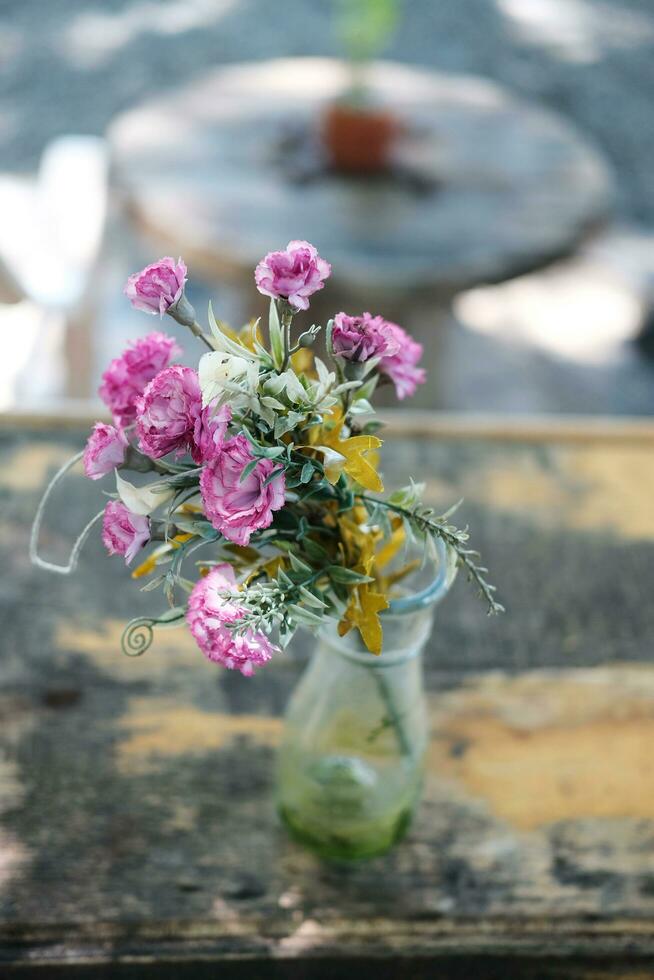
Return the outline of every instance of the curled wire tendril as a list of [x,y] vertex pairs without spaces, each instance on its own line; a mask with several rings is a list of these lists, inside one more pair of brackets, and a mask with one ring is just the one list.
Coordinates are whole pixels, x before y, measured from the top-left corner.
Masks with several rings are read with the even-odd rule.
[[94,525],[103,517],[104,510],[95,515],[85,526],[75,542],[66,565],[58,565],[41,558],[38,552],[38,541],[42,522],[47,502],[52,492],[67,473],[85,455],[82,450],[65,463],[56,473],[46,488],[38,507],[31,530],[29,550],[30,559],[33,564],[43,569],[57,574],[68,575],[75,571],[81,549]]
[[121,639],[121,645],[123,653],[131,657],[139,656],[146,652],[152,644],[154,636],[154,632],[153,627],[156,621],[152,619],[144,617],[138,617],[130,621],[124,629]]

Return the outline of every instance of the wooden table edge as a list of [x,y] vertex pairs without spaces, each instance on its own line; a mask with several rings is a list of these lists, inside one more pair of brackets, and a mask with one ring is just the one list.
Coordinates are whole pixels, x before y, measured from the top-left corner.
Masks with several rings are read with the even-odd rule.
[[[578,977],[573,966],[595,967],[591,977],[628,976],[627,968],[640,966],[639,980],[651,974],[641,972],[654,963],[654,924],[651,920],[591,922],[569,921],[563,931],[558,921],[525,922],[523,929],[515,922],[457,922],[435,919],[431,921],[406,922],[404,930],[395,922],[376,919],[365,923],[365,929],[330,933],[329,928],[315,942],[307,942],[306,933],[295,940],[287,925],[279,929],[269,922],[258,928],[231,931],[224,923],[157,923],[122,925],[98,922],[95,927],[78,925],[51,935],[37,931],[23,939],[0,933],[0,975],[16,967],[9,975],[21,976],[22,969],[47,970],[48,976],[80,967],[104,976],[103,968],[141,964],[155,967],[156,972],[173,965],[203,964],[215,970],[216,965],[316,963],[327,961],[380,962],[427,961],[434,966],[467,962],[479,968],[478,977],[486,976],[483,967],[489,968],[503,960],[509,969],[506,977],[521,976],[521,968],[541,964],[569,968],[566,980]],[[625,972],[612,973],[610,962]],[[213,974],[197,972],[198,978]]]
[[[378,413],[385,424],[384,433],[390,438],[424,438],[439,440],[569,444],[608,443],[654,445],[654,419],[648,417],[628,416],[538,415],[512,415],[480,413],[457,413],[422,410],[388,409]],[[46,406],[0,412],[0,431],[59,430],[89,429],[96,420],[110,421],[110,417],[103,406],[93,401],[72,401],[55,404],[51,410]]]

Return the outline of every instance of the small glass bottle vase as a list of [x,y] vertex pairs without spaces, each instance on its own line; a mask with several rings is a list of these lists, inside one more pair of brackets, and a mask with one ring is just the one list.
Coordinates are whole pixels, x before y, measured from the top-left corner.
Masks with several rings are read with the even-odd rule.
[[315,653],[289,702],[278,759],[277,778],[277,805],[282,820],[293,837],[326,859],[345,860],[368,858],[384,853],[404,835],[420,796],[428,737],[426,701],[424,695],[421,652],[431,632],[433,607],[449,588],[452,576],[443,562],[439,576],[423,590],[394,601],[383,616],[384,650],[378,658],[364,650],[355,631],[341,639],[333,626],[320,632]]

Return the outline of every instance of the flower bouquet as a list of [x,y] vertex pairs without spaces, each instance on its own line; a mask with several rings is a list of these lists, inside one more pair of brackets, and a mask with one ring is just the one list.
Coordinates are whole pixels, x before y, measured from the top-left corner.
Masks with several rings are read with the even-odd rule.
[[[196,369],[173,362],[181,352],[173,338],[156,331],[134,343],[105,370],[99,393],[113,415],[113,424],[96,423],[84,449],[60,469],[46,490],[34,522],[29,552],[36,565],[64,575],[73,571],[86,536],[100,520],[108,554],[122,556],[145,591],[162,590],[168,607],[158,615],[133,619],[123,632],[122,647],[127,655],[140,655],[151,646],[155,629],[187,625],[201,652],[211,661],[248,677],[282,651],[300,626],[317,633],[317,650],[290,703],[278,758],[277,807],[291,834],[324,856],[350,860],[382,853],[403,835],[420,792],[429,731],[418,655],[431,631],[431,609],[448,589],[457,566],[463,568],[493,613],[502,611],[476,553],[468,545],[468,532],[451,524],[452,510],[440,516],[422,502],[423,485],[414,482],[386,497],[378,468],[381,439],[371,402],[378,385],[393,384],[399,399],[408,398],[426,378],[419,362],[423,349],[401,327],[377,315],[337,313],[325,326],[295,326],[295,318],[330,276],[330,266],[307,241],[291,241],[285,250],[268,254],[255,269],[256,288],[271,299],[266,335],[257,320],[236,333],[208,312],[208,333],[203,330],[185,293],[186,266],[167,257],[129,278],[125,292],[135,307],[151,314],[168,315],[187,327],[205,349]],[[79,460],[92,481],[115,472],[115,493],[78,536],[66,566],[49,563],[37,553],[40,528],[50,491]],[[320,334],[325,358],[313,353]]]
[[[421,501],[422,485],[413,482],[386,497],[378,468],[381,440],[371,401],[378,385],[393,384],[400,400],[410,396],[426,377],[418,363],[423,349],[399,326],[369,313],[353,316],[340,312],[324,326],[295,327],[295,318],[330,275],[330,266],[308,242],[292,241],[285,250],[268,254],[255,269],[256,288],[271,299],[267,338],[256,321],[236,333],[208,312],[208,333],[201,328],[185,292],[186,266],[167,257],[129,278],[125,291],[133,306],[147,313],[170,316],[187,327],[205,349],[195,369],[172,362],[181,352],[172,337],[156,331],[132,344],[104,373],[99,393],[113,415],[113,424],[96,423],[84,450],[62,468],[47,489],[34,522],[30,552],[34,563],[57,573],[72,572],[82,545],[95,523],[102,521],[102,538],[109,554],[122,556],[128,566],[141,558],[131,573],[147,592],[162,589],[168,607],[161,614],[132,620],[123,632],[123,652],[140,655],[151,645],[154,628],[187,625],[204,656],[247,677],[286,647],[299,626],[318,631],[331,620],[340,636],[358,630],[363,647],[375,656],[383,651],[383,612],[417,562],[437,561],[443,550],[466,571],[493,613],[502,610],[476,554],[468,545],[468,532],[451,524],[451,512],[440,516]],[[44,508],[53,487],[80,458],[90,480],[115,472],[115,494],[80,534],[66,566],[55,565],[38,556],[38,539]],[[311,351],[322,332],[328,364]],[[415,557],[397,564],[404,548]]]

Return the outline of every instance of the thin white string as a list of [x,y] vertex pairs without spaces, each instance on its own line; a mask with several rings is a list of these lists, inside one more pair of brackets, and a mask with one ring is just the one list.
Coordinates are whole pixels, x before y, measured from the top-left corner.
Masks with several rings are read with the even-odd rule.
[[47,502],[52,491],[69,470],[83,457],[84,451],[81,451],[65,463],[58,471],[48,485],[39,504],[31,530],[29,552],[30,559],[33,564],[43,569],[57,574],[68,575],[75,571],[81,549],[92,528],[103,516],[104,510],[95,515],[84,528],[74,544],[67,565],[57,565],[42,559],[38,554],[38,541],[42,522]]

